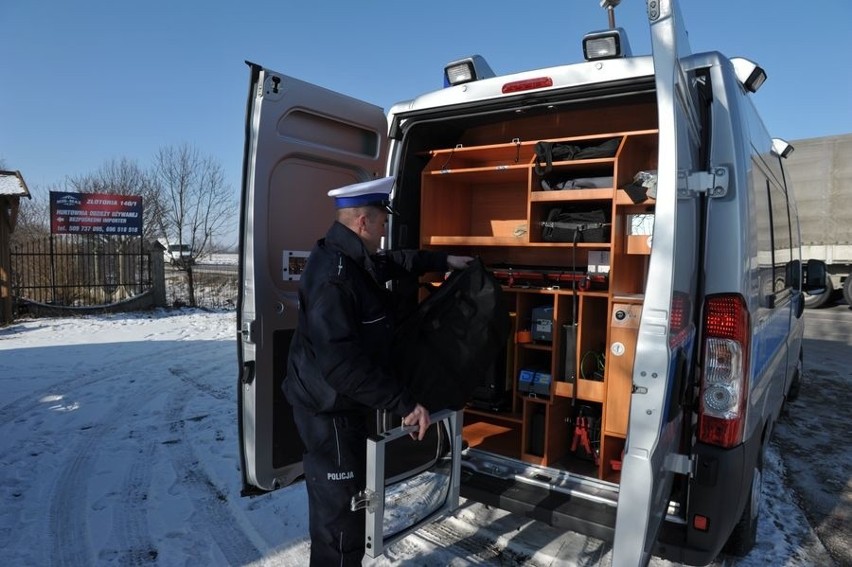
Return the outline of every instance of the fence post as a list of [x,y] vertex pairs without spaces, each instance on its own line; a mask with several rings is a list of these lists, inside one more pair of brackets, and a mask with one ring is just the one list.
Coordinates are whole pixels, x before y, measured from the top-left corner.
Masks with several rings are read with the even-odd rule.
[[54,235],[51,233],[49,237],[49,253],[50,257],[51,279],[52,301],[53,304],[56,304],[56,280],[55,267],[54,244]]
[[158,247],[149,245],[148,248],[150,272],[154,306],[161,307],[166,307],[166,293],[164,259],[163,255]]

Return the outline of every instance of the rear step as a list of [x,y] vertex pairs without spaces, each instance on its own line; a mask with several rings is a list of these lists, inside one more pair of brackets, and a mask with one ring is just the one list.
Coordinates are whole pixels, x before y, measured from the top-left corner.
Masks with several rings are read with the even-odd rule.
[[568,472],[524,463],[469,448],[463,455],[460,493],[463,497],[546,523],[550,525],[588,535],[609,542],[613,540],[617,506],[618,486],[612,483],[575,475]]

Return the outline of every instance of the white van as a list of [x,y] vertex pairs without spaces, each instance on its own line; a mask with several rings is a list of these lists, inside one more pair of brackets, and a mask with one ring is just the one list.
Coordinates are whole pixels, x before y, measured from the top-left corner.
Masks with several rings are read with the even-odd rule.
[[163,248],[163,252],[164,262],[173,266],[190,264],[194,263],[195,259],[190,245],[186,244],[171,244],[165,239],[157,239]]
[[[480,377],[497,395],[456,412],[444,412],[428,443],[410,444],[403,430],[389,421],[368,443],[370,480],[356,506],[367,508],[367,555],[380,555],[388,543],[457,507],[460,496],[613,542],[613,565],[644,565],[652,554],[695,565],[709,564],[722,550],[745,554],[755,541],[764,452],[785,399],[795,392],[802,368],[803,288],[818,290],[825,285],[824,263],[802,269],[796,211],[782,159],[792,148],[767,133],[749,97],[766,79],[760,66],[715,52],[691,54],[675,0],[647,0],[653,55],[631,56],[623,29],[607,29],[584,38],[585,62],[496,77],[479,55],[453,62],[445,70],[446,87],[395,106],[389,111],[251,64],[242,204],[239,317],[239,417],[244,495],[274,490],[300,480],[302,451],[280,385],[297,316],[297,283],[309,251],[334,218],[328,189],[385,175],[396,176],[387,246],[395,248],[429,248],[481,257],[503,281],[516,329],[492,376]],[[403,484],[409,491],[426,477],[442,486],[432,508],[400,524],[386,509],[386,494]],[[560,213],[604,215],[595,235],[559,236]],[[411,305],[421,299],[414,289],[404,297]],[[611,146],[611,154],[583,149]]]

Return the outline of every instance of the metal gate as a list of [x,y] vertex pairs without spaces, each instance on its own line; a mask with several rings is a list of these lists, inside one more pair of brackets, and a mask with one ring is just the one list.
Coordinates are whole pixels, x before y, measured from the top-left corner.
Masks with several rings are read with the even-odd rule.
[[93,307],[113,304],[135,298],[152,288],[151,259],[141,237],[76,235],[53,235],[13,246],[11,256],[12,293],[18,304],[30,302],[47,305],[73,307]]

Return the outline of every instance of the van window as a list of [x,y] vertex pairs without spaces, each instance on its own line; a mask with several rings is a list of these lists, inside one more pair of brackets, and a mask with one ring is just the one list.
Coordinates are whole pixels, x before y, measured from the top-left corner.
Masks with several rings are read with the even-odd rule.
[[761,297],[767,297],[791,287],[794,282],[790,281],[789,264],[792,259],[792,239],[790,218],[787,195],[783,189],[773,184],[769,179],[764,177],[759,168],[755,168],[756,177],[761,181],[756,180],[755,186],[758,238],[758,255]]
[[791,253],[792,241],[791,237],[787,195],[780,187],[773,185],[767,179],[767,190],[769,195],[771,216],[773,245],[773,276],[774,292],[778,292],[790,287],[791,282],[787,282],[787,267],[792,258]]

